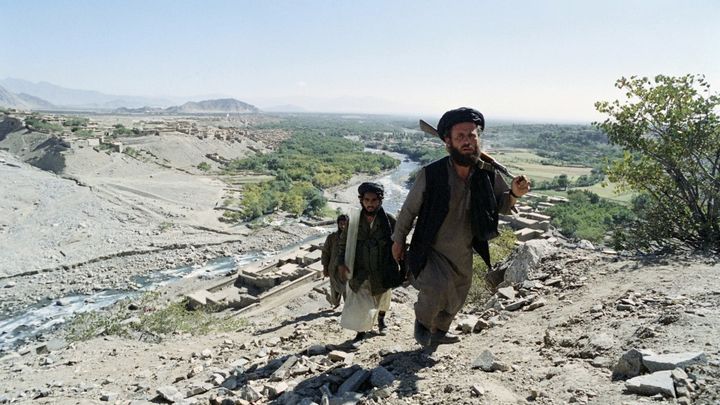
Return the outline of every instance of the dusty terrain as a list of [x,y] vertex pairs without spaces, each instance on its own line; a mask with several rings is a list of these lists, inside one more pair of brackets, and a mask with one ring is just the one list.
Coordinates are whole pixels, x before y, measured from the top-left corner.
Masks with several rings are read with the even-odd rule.
[[[70,343],[63,329],[0,351],[0,402],[65,403],[267,403],[326,403],[451,404],[582,403],[605,404],[667,402],[713,404],[720,402],[720,309],[720,266],[716,257],[679,256],[644,259],[580,249],[561,240],[555,251],[549,251],[529,270],[529,280],[510,289],[515,299],[487,295],[490,301],[468,305],[455,322],[470,329],[458,344],[423,350],[412,340],[413,306],[417,292],[411,287],[395,290],[387,336],[374,335],[354,347],[348,341],[355,333],[340,328],[338,311],[329,310],[323,294],[328,282],[320,281],[277,297],[245,313],[221,313],[247,320],[247,325],[233,332],[204,335],[168,334],[160,343],[108,335]],[[4,249],[0,266],[0,313],[7,315],[72,294],[135,288],[133,278],[187,265],[202,265],[217,258],[278,249],[327,231],[305,226],[293,218],[277,217],[270,220],[274,225],[255,230],[220,222],[215,207],[223,197],[226,183],[192,169],[205,153],[247,153],[242,143],[207,142],[176,138],[137,138],[133,147],[144,151],[137,157],[73,146],[44,159],[63,170],[59,175],[30,166],[26,161],[39,158],[38,146],[48,138],[21,137],[15,132],[0,142],[0,185],[0,241]],[[682,398],[644,397],[628,392],[624,381],[611,381],[612,370],[622,355],[633,347],[658,353],[702,352],[704,361],[686,367],[688,385],[675,384]],[[182,294],[210,281],[194,278],[160,288],[161,298],[176,302]],[[347,186],[329,191],[335,207],[347,208],[356,202],[357,177]],[[524,308],[512,308],[518,301]]]
[[218,164],[206,158],[206,154],[217,154],[228,159],[238,158],[264,147],[256,141],[244,138],[232,140],[204,139],[183,134],[134,137],[123,140],[139,153],[132,155],[89,146],[81,141],[69,142],[23,128],[4,126],[13,130],[0,135],[0,239],[4,252],[0,261],[0,313],[4,316],[21,311],[28,305],[45,302],[71,294],[84,294],[105,290],[134,288],[132,278],[187,265],[201,266],[209,260],[254,252],[273,251],[325,231],[301,225],[296,218],[273,217],[273,226],[252,230],[245,226],[220,221],[221,211],[217,209],[231,187],[212,171],[206,173],[196,168],[200,162],[209,162],[211,169]]
[[[166,401],[159,393],[171,397],[172,386],[186,399],[174,398],[178,403],[216,403],[255,398],[255,403],[267,403],[274,395],[271,390],[286,390],[275,401],[279,403],[321,403],[323,392],[330,394],[331,403],[438,404],[463,403],[510,404],[525,403],[558,404],[568,403],[627,404],[655,402],[659,399],[626,393],[624,381],[611,382],[611,369],[623,353],[632,348],[646,348],[658,353],[704,352],[709,363],[689,367],[687,371],[693,380],[692,403],[716,403],[720,400],[719,369],[720,280],[717,276],[720,266],[715,258],[691,257],[642,261],[577,249],[563,248],[546,256],[531,272],[561,280],[532,290],[546,302],[532,311],[494,310],[487,329],[463,335],[462,343],[423,350],[412,339],[413,305],[416,292],[413,288],[395,290],[387,336],[374,335],[361,343],[356,351],[347,344],[353,333],[339,327],[339,312],[328,309],[321,290],[325,285],[322,281],[241,315],[250,325],[236,332],[202,336],[178,335],[156,344],[109,336],[66,345],[35,344],[6,355],[0,364],[5,375],[1,398],[51,403],[101,402],[103,398],[123,404],[132,401]],[[372,388],[371,379],[355,388],[358,397],[349,402],[340,402],[335,394],[341,384],[359,370],[374,370],[381,366],[390,373],[391,384],[383,389]],[[472,368],[474,361],[487,349],[501,366],[494,373]],[[459,320],[483,315],[484,309],[468,306]],[[285,362],[293,363],[286,373],[275,373]],[[636,302],[632,308],[621,307],[624,298]]]

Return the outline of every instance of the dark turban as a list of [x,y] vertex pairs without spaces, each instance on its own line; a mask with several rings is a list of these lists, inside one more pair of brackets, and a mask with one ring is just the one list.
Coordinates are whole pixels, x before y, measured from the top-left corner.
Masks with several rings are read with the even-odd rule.
[[485,122],[482,113],[472,108],[461,107],[461,108],[448,111],[443,115],[438,123],[437,130],[439,136],[442,139],[450,135],[450,130],[455,124],[467,122],[475,123],[481,130],[484,130]]
[[384,198],[384,188],[382,184],[371,182],[365,182],[360,185],[358,189],[359,197],[363,197],[365,193],[370,192],[376,193],[379,199]]
[[342,221],[349,221],[348,215],[342,214],[338,216],[336,221],[338,225]]

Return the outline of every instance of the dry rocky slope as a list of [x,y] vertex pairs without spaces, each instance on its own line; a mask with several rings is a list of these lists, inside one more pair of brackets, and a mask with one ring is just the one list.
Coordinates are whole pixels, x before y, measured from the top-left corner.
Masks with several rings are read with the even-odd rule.
[[194,167],[209,154],[215,153],[234,158],[253,153],[250,148],[261,149],[262,145],[248,138],[236,141],[204,140],[182,134],[136,137],[129,140],[138,155],[134,156],[89,147],[80,141],[68,141],[39,132],[29,131],[20,119],[6,118],[0,122],[0,241],[3,249],[0,271],[0,314],[14,313],[31,304],[72,294],[81,294],[108,289],[128,289],[132,277],[183,265],[202,264],[211,259],[250,252],[279,249],[322,231],[288,222],[258,230],[219,221],[222,211],[214,209],[222,202],[229,185],[215,176],[206,174]]
[[348,341],[354,334],[339,327],[339,312],[328,309],[323,294],[327,281],[319,281],[240,315],[250,321],[248,326],[236,332],[206,336],[174,335],[159,344],[109,337],[97,337],[89,341],[68,344],[60,337],[21,348],[0,360],[3,377],[0,401],[34,401],[38,403],[129,403],[230,404],[234,403],[323,404],[562,404],[566,403],[627,404],[659,402],[713,404],[720,402],[720,334],[716,333],[720,324],[720,265],[716,258],[690,255],[642,260],[568,246],[551,246],[546,242],[532,242],[521,248],[506,264],[507,272],[524,281],[501,288],[484,306],[467,307],[457,320],[458,333],[464,333],[461,343],[422,350],[412,339],[413,309],[416,293],[413,287],[394,289],[387,336],[374,335],[354,347]]

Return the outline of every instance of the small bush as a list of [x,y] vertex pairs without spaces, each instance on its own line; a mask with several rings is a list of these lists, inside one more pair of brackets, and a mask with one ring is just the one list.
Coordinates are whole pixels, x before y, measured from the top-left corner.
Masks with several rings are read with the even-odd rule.
[[85,127],[89,123],[89,119],[87,118],[74,117],[72,118],[67,119],[63,122],[63,126],[68,127],[75,127],[73,128],[81,127]]
[[116,124],[113,131],[112,136],[114,137],[125,136],[129,136],[136,135],[138,131],[138,130],[134,129],[130,129],[121,124]]
[[97,336],[114,335],[128,338],[133,337],[143,338],[151,335],[156,341],[162,340],[165,336],[175,333],[189,333],[193,335],[203,335],[215,332],[225,332],[237,330],[248,323],[243,319],[230,316],[222,316],[203,310],[189,310],[185,300],[162,306],[158,301],[158,294],[150,293],[145,295],[137,305],[138,309],[134,311],[128,310],[129,300],[123,300],[119,302],[110,310],[89,312],[78,314],[71,320],[67,328],[69,341],[84,341]]
[[[472,284],[466,302],[470,304],[480,304],[486,301],[490,296],[489,290],[485,281],[485,275],[488,270],[486,265],[479,255],[475,254],[473,257],[473,273]],[[490,245],[491,263],[494,265],[503,261],[511,254],[515,247],[516,238],[512,230],[508,229],[501,229],[498,237],[490,241]]]
[[90,130],[84,129],[80,129],[78,130],[74,130],[73,133],[77,136],[81,138],[89,138],[95,136],[94,132]]
[[595,243],[602,242],[605,234],[627,227],[634,216],[632,212],[624,206],[601,198],[596,194],[586,191],[572,190],[568,192],[569,203],[559,204],[547,210],[548,215],[552,216],[552,224],[557,227],[564,236],[571,238],[586,239]]
[[49,133],[56,132],[63,132],[63,127],[57,124],[52,123],[48,123],[45,119],[42,119],[38,116],[33,115],[26,118],[25,122],[27,126],[31,127],[36,131]]
[[139,156],[139,151],[131,147],[126,147],[125,149],[124,147],[123,153],[131,157],[136,158]]

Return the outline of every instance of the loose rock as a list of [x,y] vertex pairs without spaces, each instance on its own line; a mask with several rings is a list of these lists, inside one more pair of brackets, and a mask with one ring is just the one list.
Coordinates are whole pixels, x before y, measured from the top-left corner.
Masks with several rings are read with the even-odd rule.
[[370,378],[370,382],[373,387],[382,388],[390,385],[395,381],[395,376],[382,366],[379,366],[372,370]]
[[675,398],[676,396],[674,385],[671,375],[671,371],[667,370],[665,371],[659,371],[649,375],[638,376],[626,381],[626,388],[628,392],[641,395],[652,396],[658,394],[662,394],[663,396]]
[[700,364],[707,364],[707,355],[703,352],[687,352],[683,353],[663,354],[643,357],[643,363],[650,372],[665,370],[672,370],[676,368],[681,368],[683,369],[691,365]]

